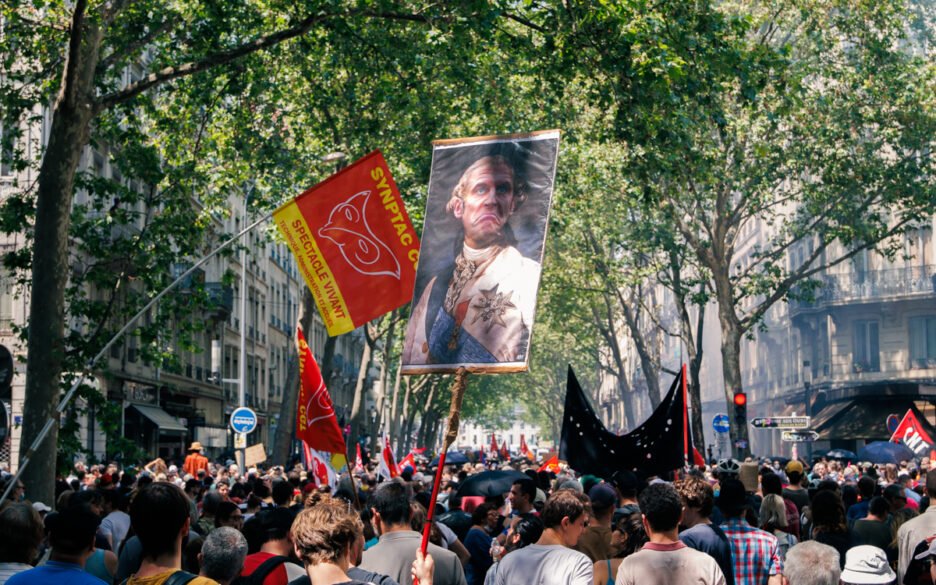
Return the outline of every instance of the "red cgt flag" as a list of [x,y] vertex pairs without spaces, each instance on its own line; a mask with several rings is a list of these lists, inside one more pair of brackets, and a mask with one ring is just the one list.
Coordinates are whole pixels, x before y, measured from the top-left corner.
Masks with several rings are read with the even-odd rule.
[[415,280],[415,270],[420,244],[382,154],[378,149],[303,193],[274,212],[273,217],[295,257],[300,270],[317,303],[330,336],[347,332],[412,300]]
[[558,474],[561,470],[559,465],[558,456],[554,455],[554,456],[543,464],[537,471],[550,471]]
[[499,448],[496,439],[496,435],[492,433],[492,442],[490,447],[491,453],[497,456],[499,452]]
[[310,449],[332,453],[331,464],[334,469],[340,469],[346,464],[346,449],[344,439],[338,425],[331,400],[322,378],[321,373],[301,330],[297,328],[299,346],[300,374],[300,390],[297,409],[296,436],[306,442]]

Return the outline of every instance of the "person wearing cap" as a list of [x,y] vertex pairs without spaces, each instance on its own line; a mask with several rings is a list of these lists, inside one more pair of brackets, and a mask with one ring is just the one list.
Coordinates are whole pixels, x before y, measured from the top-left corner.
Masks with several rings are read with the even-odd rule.
[[203,448],[199,441],[194,441],[188,449],[189,453],[185,459],[183,466],[185,472],[193,476],[197,476],[198,471],[202,470],[207,474],[209,469],[209,460],[201,454]]
[[639,506],[637,500],[637,495],[639,486],[639,482],[635,473],[629,470],[621,470],[614,473],[608,482],[615,488],[618,498],[617,508],[615,514],[621,516],[626,516],[639,511]]
[[726,519],[722,527],[731,544],[736,585],[781,585],[783,565],[779,553],[779,543],[776,536],[749,525],[743,516],[749,504],[745,487],[738,479],[728,478],[721,482],[718,505]]
[[592,515],[587,528],[580,538],[574,548],[588,556],[593,563],[607,559],[612,556],[611,543],[611,536],[612,532],[611,523],[617,501],[617,495],[614,489],[608,483],[597,483],[590,489],[588,495],[591,502]]
[[691,548],[707,554],[715,559],[723,573],[727,583],[734,584],[734,575],[731,544],[727,537],[720,527],[712,523],[711,518],[714,507],[714,491],[711,485],[702,478],[691,476],[676,481],[674,485],[683,502],[683,518],[681,524],[682,530],[679,534],[679,539]]
[[804,541],[792,547],[788,552],[784,563],[783,576],[784,585],[840,585],[841,566],[838,553],[833,547],[813,541]]
[[847,551],[844,568],[841,573],[840,580],[845,585],[886,585],[894,582],[897,576],[891,568],[884,552],[880,548],[868,545],[859,545],[851,548]]
[[689,547],[678,539],[678,527],[683,517],[683,501],[675,488],[667,483],[655,483],[647,487],[639,497],[642,519],[649,541],[637,552],[625,558],[619,566],[614,585],[644,585],[680,583],[696,583],[706,585],[725,585],[726,578],[713,557]]
[[808,492],[801,484],[803,477],[804,468],[801,462],[795,459],[788,462],[785,469],[788,481],[788,485],[782,489],[781,496],[785,499],[793,502],[796,506],[799,513],[802,514],[804,508],[809,507],[809,497]]
[[[918,543],[936,533],[936,506],[930,505],[925,512],[901,525],[897,532],[898,550],[898,568],[897,573],[899,582],[903,584],[903,579],[914,550]],[[926,474],[925,487],[926,494],[932,499],[936,496],[936,470],[931,470]]]
[[42,566],[17,573],[6,581],[6,585],[42,585],[46,584],[89,585],[104,585],[106,582],[84,571],[86,562],[93,552],[95,535],[100,519],[93,513],[83,507],[71,507],[48,517],[46,521],[51,549],[49,560]]

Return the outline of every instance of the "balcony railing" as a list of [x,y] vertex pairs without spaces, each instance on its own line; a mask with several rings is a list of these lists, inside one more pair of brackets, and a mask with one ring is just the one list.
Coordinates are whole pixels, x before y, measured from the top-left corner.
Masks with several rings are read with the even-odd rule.
[[904,295],[936,293],[936,265],[927,265],[874,271],[854,272],[843,274],[826,274],[819,278],[822,283],[815,292],[813,301],[790,301],[790,310],[800,310],[814,307],[820,304],[848,301],[872,301]]

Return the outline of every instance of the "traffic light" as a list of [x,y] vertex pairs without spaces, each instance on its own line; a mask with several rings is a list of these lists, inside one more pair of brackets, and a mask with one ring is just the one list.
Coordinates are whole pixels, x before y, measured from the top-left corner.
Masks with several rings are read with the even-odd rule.
[[746,394],[743,392],[736,392],[733,399],[735,406],[735,419],[736,425],[739,429],[747,425],[747,421],[746,405],[747,401]]

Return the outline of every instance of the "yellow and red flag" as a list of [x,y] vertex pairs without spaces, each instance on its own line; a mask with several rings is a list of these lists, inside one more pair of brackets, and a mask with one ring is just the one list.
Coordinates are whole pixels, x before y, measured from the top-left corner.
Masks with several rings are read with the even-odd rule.
[[347,332],[412,300],[420,244],[382,154],[377,150],[309,189],[274,212],[273,217],[295,257],[299,268],[316,301],[329,335],[333,336]]
[[531,461],[535,460],[535,457],[528,447],[523,434],[521,434],[520,439],[520,451],[521,455]]
[[336,470],[340,470],[347,462],[345,441],[337,422],[332,402],[321,375],[319,368],[303,335],[301,329],[297,329],[299,347],[300,381],[300,390],[297,407],[296,434],[312,450],[331,454],[329,464]]
[[559,465],[558,456],[554,455],[554,456],[544,463],[537,471],[550,471],[554,473],[558,473],[562,470]]

